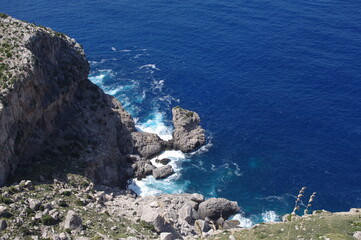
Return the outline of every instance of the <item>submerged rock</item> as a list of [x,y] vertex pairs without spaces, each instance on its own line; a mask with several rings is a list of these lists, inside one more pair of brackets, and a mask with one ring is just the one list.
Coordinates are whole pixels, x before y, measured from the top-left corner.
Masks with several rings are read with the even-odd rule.
[[190,152],[203,145],[206,141],[204,129],[200,125],[200,119],[199,115],[195,112],[190,111],[179,107],[175,107],[172,109],[174,129],[173,134],[173,147],[182,151],[183,152]]

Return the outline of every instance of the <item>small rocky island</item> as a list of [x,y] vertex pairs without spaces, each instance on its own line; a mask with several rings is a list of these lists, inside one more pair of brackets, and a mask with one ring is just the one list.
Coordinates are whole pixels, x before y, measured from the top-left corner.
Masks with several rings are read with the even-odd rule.
[[141,179],[151,174],[157,179],[166,178],[174,172],[167,159],[157,159],[164,166],[156,168],[149,160],[165,150],[172,149],[191,152],[206,143],[205,131],[200,125],[200,118],[197,113],[178,107],[172,109],[174,129],[172,140],[165,141],[155,134],[137,131],[133,119],[117,99],[104,93],[100,88],[88,80],[89,66],[83,49],[74,39],[43,26],[39,26],[21,21],[0,13],[0,185],[4,187],[0,188],[0,239],[51,239],[64,240],[77,239],[81,240],[94,239],[160,239],[164,240],[179,239],[214,238],[222,237],[226,229],[233,233],[226,239],[236,239],[239,222],[227,218],[241,211],[236,202],[221,198],[206,199],[200,194],[165,194],[158,196],[140,197],[126,187],[128,180],[134,178]]

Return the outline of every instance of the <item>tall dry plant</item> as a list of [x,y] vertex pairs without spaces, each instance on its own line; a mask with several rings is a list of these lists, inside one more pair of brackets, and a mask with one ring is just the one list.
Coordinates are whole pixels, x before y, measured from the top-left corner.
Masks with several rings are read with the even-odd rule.
[[302,187],[295,201],[295,206],[291,214],[294,215],[297,213],[295,212],[300,210],[300,206],[299,204],[301,200],[301,198],[305,195],[303,195],[306,189],[306,187]]
[[311,206],[312,206],[312,201],[313,203],[315,196],[316,198],[316,192],[313,192],[313,193],[310,197],[307,205],[304,211],[304,215],[308,214],[308,211]]

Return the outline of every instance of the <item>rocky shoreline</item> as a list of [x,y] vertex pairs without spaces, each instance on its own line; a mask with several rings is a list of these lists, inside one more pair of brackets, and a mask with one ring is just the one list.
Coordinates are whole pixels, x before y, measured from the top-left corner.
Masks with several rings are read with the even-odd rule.
[[[166,178],[174,173],[168,159],[159,159],[155,161],[163,166],[155,167],[150,160],[165,150],[179,150],[183,152],[192,152],[206,143],[205,130],[200,125],[200,118],[197,113],[178,107],[172,109],[174,129],[172,140],[165,141],[155,134],[137,131],[132,117],[114,97],[107,95],[98,87],[87,79],[89,72],[89,66],[83,49],[74,39],[46,27],[28,23],[15,19],[5,14],[0,14],[0,184],[0,221],[0,240],[11,239],[48,239],[65,240],[76,239],[80,240],[101,239],[160,239],[164,240],[208,238],[215,239],[255,239],[259,237],[278,240],[274,232],[262,233],[257,232],[257,228],[237,234],[239,222],[227,218],[241,210],[236,202],[221,198],[206,199],[200,194],[164,194],[157,196],[138,197],[132,190],[127,189],[127,181],[133,178],[142,179],[150,174],[156,179]],[[361,233],[361,225],[353,217],[360,211],[355,209],[352,213],[352,230],[357,238]],[[296,215],[284,220],[291,226],[293,222],[297,228],[303,224],[303,219],[299,225]],[[282,236],[282,227],[275,230]],[[345,218],[349,223],[351,218]]]
[[[89,236],[96,233],[84,231],[91,228],[83,225],[82,216],[76,213],[80,209],[74,208],[66,212],[59,209],[63,200],[56,197],[66,192],[72,196],[76,191],[77,203],[83,202],[85,211],[96,210],[107,211],[110,216],[124,216],[135,224],[141,221],[151,226],[156,233],[163,233],[162,238],[167,239],[183,238],[196,236],[199,227],[205,232],[211,230],[210,223],[215,228],[231,224],[225,219],[231,214],[237,213],[240,209],[235,202],[224,199],[206,199],[200,194],[165,195],[141,198],[129,190],[118,190],[126,188],[128,180],[132,178],[140,179],[150,175],[157,179],[165,178],[174,173],[168,159],[158,159],[164,166],[157,168],[148,160],[164,151],[172,149],[190,153],[206,143],[205,131],[200,125],[200,118],[197,113],[178,107],[172,109],[174,129],[172,140],[165,141],[155,134],[137,131],[133,119],[115,98],[105,94],[101,89],[88,80],[89,66],[83,49],[74,39],[45,27],[24,22],[2,14],[0,20],[0,39],[2,66],[0,92],[0,150],[0,185],[7,184],[12,186],[3,188],[1,208],[4,216],[9,216],[10,220],[1,222],[3,228],[16,233],[17,225],[26,223],[26,216],[41,226],[27,225],[29,233],[42,234],[42,238],[61,239],[72,239],[76,236]],[[83,189],[77,183],[74,189],[70,183],[79,178],[87,188]],[[7,235],[6,239],[11,238],[22,237],[21,232]],[[44,188],[50,190],[46,196],[39,194]],[[42,221],[45,215],[52,224],[47,225]],[[87,201],[83,194],[88,194],[93,201]],[[107,193],[95,190],[105,188]],[[105,233],[99,233],[105,239]],[[45,230],[52,226],[50,232]]]

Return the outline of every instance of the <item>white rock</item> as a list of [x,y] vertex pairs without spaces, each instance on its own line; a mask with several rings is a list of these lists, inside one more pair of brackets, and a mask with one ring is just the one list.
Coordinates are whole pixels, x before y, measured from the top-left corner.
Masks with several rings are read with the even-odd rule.
[[160,240],[173,240],[174,239],[171,233],[167,232],[162,232],[160,235]]

